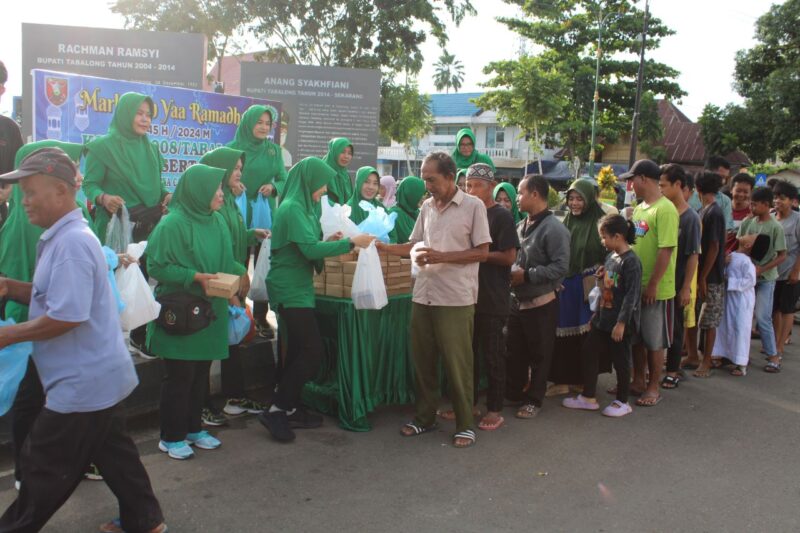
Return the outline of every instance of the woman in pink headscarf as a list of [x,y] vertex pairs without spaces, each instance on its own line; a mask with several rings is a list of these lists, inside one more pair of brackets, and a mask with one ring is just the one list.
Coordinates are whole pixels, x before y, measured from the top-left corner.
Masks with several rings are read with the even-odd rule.
[[381,177],[379,194],[381,201],[387,210],[396,204],[396,200],[395,198],[397,185],[394,177],[390,175]]

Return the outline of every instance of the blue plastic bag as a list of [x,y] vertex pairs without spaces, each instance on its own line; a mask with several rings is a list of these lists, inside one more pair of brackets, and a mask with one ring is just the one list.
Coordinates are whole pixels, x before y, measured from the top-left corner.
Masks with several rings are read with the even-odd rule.
[[[31,342],[24,342],[5,347],[0,352],[0,416],[5,415],[12,406],[17,393],[18,387],[26,372],[28,363],[28,358],[32,352],[33,346]],[[12,318],[7,320],[0,320],[0,327],[16,324]]]
[[255,201],[251,202],[252,214],[251,222],[249,228],[252,229],[271,229],[272,222],[271,211],[267,198],[260,194],[258,194]]
[[229,306],[228,337],[228,345],[237,345],[241,343],[249,332],[251,326],[250,319],[247,315],[244,308],[235,306]]
[[247,198],[245,192],[236,197],[235,200],[236,205],[240,212],[242,216],[243,220],[247,221],[247,213],[248,203]]
[[125,304],[120,295],[114,272],[119,264],[119,259],[116,253],[110,248],[104,245],[102,249],[104,253],[107,264],[109,268],[108,275],[109,280],[114,297],[117,304],[118,312],[122,313],[125,308]]
[[376,207],[365,201],[361,201],[358,205],[369,214],[367,218],[358,225],[358,229],[363,233],[369,234],[374,236],[379,240],[386,243],[390,243],[389,234],[394,228],[397,213],[393,213],[387,214],[383,208]]

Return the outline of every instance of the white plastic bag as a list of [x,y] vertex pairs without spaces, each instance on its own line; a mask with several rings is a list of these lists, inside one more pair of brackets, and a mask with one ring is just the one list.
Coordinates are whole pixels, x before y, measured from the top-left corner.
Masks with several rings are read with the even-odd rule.
[[124,331],[131,331],[156,319],[159,315],[161,305],[156,301],[152,291],[138,264],[133,264],[127,267],[122,267],[117,270],[115,276],[121,298],[125,304],[125,308],[120,315],[121,326]]
[[342,233],[344,238],[348,238],[353,237],[362,233],[349,217],[351,211],[350,206],[346,205],[335,204],[331,206],[327,196],[321,197],[321,214],[320,221],[323,233],[323,240],[327,240],[332,235],[338,232]]
[[599,286],[595,286],[590,292],[588,296],[589,305],[591,312],[598,312],[599,304],[602,292]]
[[351,295],[355,308],[377,310],[387,306],[388,300],[380,258],[374,241],[368,247],[360,252],[354,276]]
[[132,240],[133,227],[130,221],[127,208],[123,205],[115,214],[111,216],[106,229],[105,244],[116,253],[125,253]]
[[426,246],[422,240],[414,244],[410,252],[411,266],[411,274],[412,278],[416,279],[422,267],[417,262],[417,257],[421,254],[420,249]]
[[248,294],[248,297],[255,302],[264,302],[268,301],[268,295],[266,283],[266,278],[268,274],[270,266],[270,249],[271,243],[270,239],[265,239],[261,245],[257,261],[254,270],[253,276]]

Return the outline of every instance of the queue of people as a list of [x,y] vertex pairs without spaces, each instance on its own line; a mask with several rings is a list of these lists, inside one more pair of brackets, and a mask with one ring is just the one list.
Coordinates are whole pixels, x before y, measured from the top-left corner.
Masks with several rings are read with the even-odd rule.
[[[475,150],[475,136],[469,129],[458,132],[454,153],[433,152],[424,159],[419,174],[396,181],[368,165],[348,174],[355,148],[347,138],[331,139],[326,156],[305,158],[286,172],[279,147],[268,140],[275,119],[270,108],[254,105],[243,114],[234,141],[209,153],[184,172],[173,194],[162,187],[160,156],[147,136],[154,103],[144,95],[129,93],[120,98],[108,134],[84,146],[48,141],[26,145],[18,153],[15,171],[0,176],[0,182],[15,183],[7,222],[0,235],[0,292],[18,325],[0,328],[0,347],[27,340],[35,341],[33,355],[12,410],[20,496],[0,520],[9,527],[41,527],[71,493],[91,463],[120,499],[120,518],[103,526],[103,531],[166,531],[162,514],[132,442],[119,425],[118,405],[138,383],[113,304],[101,248],[109,220],[127,210],[136,240],[148,241],[141,264],[163,309],[158,318],[130,336],[138,351],[165,361],[160,406],[160,451],[181,461],[223,445],[208,429],[209,368],[213,360],[222,360],[226,415],[254,414],[276,442],[293,442],[296,430],[319,427],[324,419],[301,405],[301,390],[316,374],[325,351],[314,313],[313,277],[325,259],[369,246],[376,239],[369,235],[321,237],[320,202],[346,204],[356,225],[367,217],[363,202],[398,214],[390,243],[375,242],[381,252],[408,257],[414,250],[419,271],[413,288],[410,339],[416,401],[414,418],[400,428],[402,436],[415,437],[439,427],[439,419],[454,420],[453,446],[464,449],[477,443],[477,429],[490,432],[503,427],[505,406],[514,405],[514,417],[524,421],[538,416],[546,396],[580,392],[562,401],[570,409],[599,410],[598,373],[616,370],[617,384],[602,414],[616,418],[660,403],[663,389],[677,389],[688,368],[699,378],[711,377],[713,369],[730,366],[732,376],[745,376],[749,363],[749,336],[753,314],[767,359],[765,372],[780,373],[782,348],[789,338],[800,278],[800,215],[794,211],[799,191],[787,182],[756,189],[751,177],[740,173],[732,181],[733,200],[721,201],[727,161],[715,159],[716,167],[692,176],[679,167],[640,160],[621,179],[631,180],[637,203],[629,215],[607,214],[591,180],[576,180],[566,193],[568,213],[562,222],[549,208],[551,188],[544,176],[526,174],[517,186],[498,182],[491,158]],[[251,282],[247,268],[269,236],[268,302],[255,302],[254,317],[263,338],[273,335],[265,319],[270,304],[278,317],[279,380],[269,405],[247,398],[241,362],[228,344],[228,305],[243,306]],[[240,291],[229,299],[208,296],[208,286],[219,272],[240,278]],[[251,207],[263,197],[272,211],[272,227],[253,227]],[[440,358],[447,380],[452,410],[440,410]],[[478,405],[481,368],[487,369],[486,414]],[[41,465],[55,445],[67,470]],[[93,206],[93,213],[76,198],[81,188]],[[87,174],[84,183],[78,167],[84,154]],[[66,350],[75,355],[67,361],[56,356]],[[118,492],[120,479],[134,480]]]

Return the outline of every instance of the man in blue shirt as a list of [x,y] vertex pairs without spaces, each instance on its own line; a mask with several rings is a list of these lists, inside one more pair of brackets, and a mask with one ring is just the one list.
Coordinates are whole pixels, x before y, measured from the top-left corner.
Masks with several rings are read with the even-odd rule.
[[23,205],[31,223],[46,229],[37,245],[37,262],[32,284],[0,278],[0,296],[29,305],[29,322],[0,328],[0,348],[26,341],[33,341],[33,358],[46,395],[45,406],[36,420],[21,454],[22,481],[18,498],[0,518],[0,531],[39,531],[79,484],[88,463],[94,462],[120,503],[120,521],[103,525],[103,531],[140,531],[162,533],[166,530],[161,510],[135,445],[123,430],[124,424],[116,406],[137,387],[138,380],[122,336],[116,304],[108,280],[106,262],[99,242],[89,228],[75,202],[77,169],[67,155],[58,148],[45,148],[32,153],[20,165],[17,171],[0,176],[0,183],[20,183],[24,196]]

